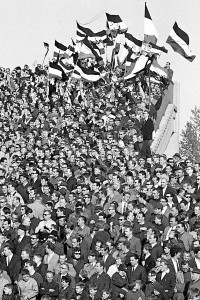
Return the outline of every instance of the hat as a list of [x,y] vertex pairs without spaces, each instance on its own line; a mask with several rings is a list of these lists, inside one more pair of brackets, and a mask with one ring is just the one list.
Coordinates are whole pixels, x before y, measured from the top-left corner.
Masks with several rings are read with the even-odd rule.
[[175,156],[181,158],[180,154],[179,153],[175,153],[174,156],[175,158]]
[[160,203],[156,203],[155,205],[154,203],[154,209],[162,209],[163,208],[161,204]]
[[192,273],[200,274],[200,269],[196,268],[195,267],[192,271]]
[[129,221],[125,221],[123,225],[123,226],[130,227],[132,226],[131,222]]
[[26,231],[26,227],[24,225],[20,224],[18,228],[18,229],[22,229],[20,230]]

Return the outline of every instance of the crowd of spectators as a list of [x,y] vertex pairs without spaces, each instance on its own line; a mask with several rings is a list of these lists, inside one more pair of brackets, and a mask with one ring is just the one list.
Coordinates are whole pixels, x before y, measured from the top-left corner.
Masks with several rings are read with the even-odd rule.
[[149,76],[141,75],[130,81],[116,80],[123,71],[119,68],[97,83],[79,82],[71,78],[57,82],[53,80],[48,84],[48,70],[38,65],[33,72],[26,64],[23,68],[18,67],[13,70],[1,68],[0,79],[0,280],[0,299],[5,300],[57,300],[91,300],[138,299],[200,299],[200,163],[184,159],[176,152],[172,158],[152,153],[150,148],[157,112],[161,105],[166,84],[158,79],[149,85]]

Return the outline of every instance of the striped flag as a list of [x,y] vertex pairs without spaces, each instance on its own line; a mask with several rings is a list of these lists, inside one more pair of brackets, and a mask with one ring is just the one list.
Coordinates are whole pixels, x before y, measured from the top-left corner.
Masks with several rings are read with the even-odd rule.
[[142,43],[143,43],[142,41],[137,39],[132,35],[129,33],[125,33],[126,43],[129,48],[130,48],[136,53],[140,52],[142,47]]
[[54,50],[53,57],[56,59],[58,59],[58,55],[60,57],[64,55],[65,52],[66,54],[67,46],[64,45],[55,40]]
[[93,37],[89,37],[87,38],[93,42],[103,42],[107,37],[107,35],[106,30],[104,30],[94,33],[94,36]]
[[87,68],[82,66],[80,60],[77,63],[77,64],[74,69],[74,71],[72,75],[73,78],[79,79],[83,78],[82,79],[89,82],[94,82],[98,81],[101,77],[100,76],[100,72],[98,70],[94,70],[91,68]]
[[142,71],[144,70],[147,65],[147,63],[149,59],[149,57],[142,54],[142,55],[139,56],[132,64],[129,69],[124,76],[124,79],[127,80],[132,78]]
[[89,41],[85,38],[82,42],[79,54],[79,59],[93,58],[94,60],[95,56],[92,52],[91,46]]
[[53,62],[49,62],[49,78],[56,78],[60,80],[62,79],[63,71],[62,69],[57,63]]
[[49,50],[49,44],[45,42],[44,43],[44,47]]
[[151,49],[151,53],[159,54],[160,56],[161,52],[166,53],[168,53],[168,50],[163,46],[159,46],[155,44],[151,43],[150,44],[152,48]]
[[130,49],[127,56],[125,64],[127,66],[131,66],[132,63],[135,62],[138,57],[138,55],[136,55],[135,51],[134,53],[132,49]]
[[94,37],[94,33],[91,29],[87,28],[86,28],[82,26],[77,22],[76,40],[76,42],[80,42],[84,40],[85,37]]
[[195,59],[196,55],[189,49],[189,38],[188,34],[178,27],[178,25],[176,21],[167,39],[166,43],[167,43],[171,46],[173,50],[181,55],[191,62]]
[[159,75],[159,76],[167,78],[168,74],[167,71],[168,70],[164,68],[159,65],[156,58],[154,58],[152,63],[150,67],[150,71],[151,71]]
[[100,41],[101,42],[96,43],[96,45],[99,50],[100,55],[105,54],[105,50],[104,43]]
[[103,63],[103,59],[100,55],[100,52],[98,48],[95,43],[90,42],[86,37],[82,42],[81,51],[80,49],[79,57],[80,59],[89,58],[94,58],[99,65],[102,65]]
[[124,64],[127,58],[127,56],[129,52],[129,50],[126,44],[127,43],[123,44],[125,45],[121,44],[121,49],[119,54],[118,55],[119,62],[121,65]]
[[62,69],[65,74],[67,73],[71,73],[69,72],[73,71],[74,67],[74,60],[72,55],[70,58],[61,57],[58,62],[58,64]]
[[122,33],[126,32],[128,29],[128,28],[124,22],[122,20],[119,15],[111,15],[107,13],[106,14],[107,20],[109,29],[112,30],[116,30]]
[[149,43],[150,42],[154,44],[158,43],[157,42],[158,37],[158,33],[151,18],[150,14],[146,5],[146,2],[145,5],[145,11],[144,28],[144,41]]

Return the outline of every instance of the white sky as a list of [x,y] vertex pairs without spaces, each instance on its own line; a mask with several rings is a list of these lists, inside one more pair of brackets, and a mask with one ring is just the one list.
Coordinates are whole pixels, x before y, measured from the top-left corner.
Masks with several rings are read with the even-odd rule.
[[[144,13],[144,0],[0,0],[0,66],[7,67],[15,67],[19,65],[23,66],[26,62],[31,68],[35,60],[41,64],[45,53],[43,42],[49,42],[51,49],[50,53],[52,53],[55,39],[66,44],[70,43],[71,37],[75,39],[76,25],[76,19],[82,24],[89,22],[95,16],[99,14],[98,20],[84,26],[90,28],[95,31],[105,29],[106,19],[104,12],[105,11],[111,14],[119,14],[124,22],[129,26],[129,32],[139,39],[143,39]],[[180,128],[183,129],[186,122],[189,118],[191,109],[195,106],[199,106],[200,92],[200,58],[199,54],[200,48],[200,20],[199,16],[200,6],[200,0],[147,0],[147,6],[151,16],[159,34],[158,45],[164,46],[169,50],[168,54],[163,54],[160,60],[160,65],[165,65],[165,61],[170,61],[171,65],[174,70],[174,80],[179,81],[181,89],[180,110]],[[191,63],[173,51],[169,45],[165,43],[175,21],[177,21],[179,27],[189,34],[190,40],[190,48],[197,56],[195,60]]]

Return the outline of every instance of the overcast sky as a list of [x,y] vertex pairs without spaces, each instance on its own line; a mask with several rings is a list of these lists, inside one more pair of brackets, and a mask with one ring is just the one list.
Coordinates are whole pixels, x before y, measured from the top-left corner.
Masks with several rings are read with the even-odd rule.
[[[50,53],[52,53],[55,39],[66,44],[70,43],[71,38],[75,39],[76,25],[76,19],[82,24],[90,23],[84,26],[89,27],[93,30],[98,30],[105,29],[106,19],[105,12],[112,14],[119,14],[129,28],[129,32],[139,39],[143,37],[144,6],[145,0],[37,0],[0,0],[0,62],[0,66],[16,67],[18,65],[30,64],[31,68],[34,62],[42,63],[45,50],[43,46],[43,42],[49,42],[51,49]],[[167,55],[163,54],[159,61],[161,65],[165,65],[165,61],[170,61],[174,72],[174,80],[180,82],[181,93],[180,122],[180,128],[182,129],[189,118],[191,109],[200,105],[200,36],[199,32],[200,26],[200,20],[199,16],[200,6],[200,0],[147,0],[147,6],[159,34],[158,45],[164,45],[169,51]],[[191,63],[173,51],[169,45],[164,44],[175,21],[177,21],[179,27],[188,33],[190,38],[190,48],[197,56],[195,60]],[[96,21],[90,22],[96,16]]]

